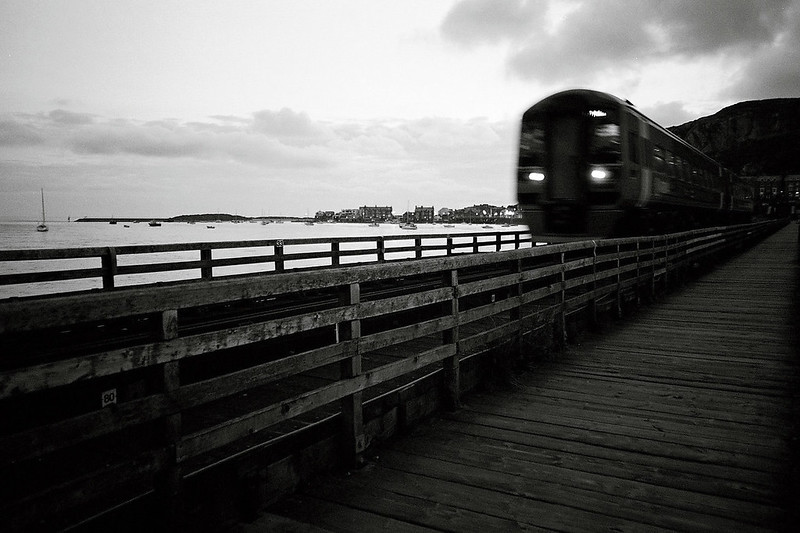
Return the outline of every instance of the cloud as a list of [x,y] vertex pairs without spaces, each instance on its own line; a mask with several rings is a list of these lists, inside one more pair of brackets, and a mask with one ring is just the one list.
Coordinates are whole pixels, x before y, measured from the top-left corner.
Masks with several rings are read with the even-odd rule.
[[31,125],[25,124],[12,120],[0,120],[0,145],[5,146],[14,146],[37,145],[42,143],[44,139]]
[[787,97],[797,97],[800,92],[800,72],[797,68],[800,57],[800,5],[796,3],[785,8],[783,21],[776,29],[775,37],[770,41],[763,43],[748,59],[739,70],[736,82],[726,89],[724,96],[736,100],[742,100]]
[[[743,59],[764,48],[774,50],[781,39],[787,41],[776,47],[783,52],[798,49],[796,38],[786,39],[782,36],[794,30],[798,16],[795,0],[777,0],[766,2],[719,0],[677,0],[665,2],[631,2],[627,0],[607,0],[564,4],[556,0],[497,2],[490,0],[464,0],[454,5],[441,24],[440,31],[445,39],[463,46],[505,43],[507,47],[506,68],[513,77],[559,85],[593,84],[609,76],[628,76],[655,62],[679,59],[694,61],[704,57],[729,56],[732,69]],[[787,70],[794,67],[789,61],[779,66],[776,51],[770,72],[777,72],[776,82],[794,84],[794,80]]]
[[140,126],[133,124],[122,125],[116,124],[105,124],[97,127],[78,131],[69,139],[69,145],[76,153],[101,155],[118,154],[131,154],[154,157],[179,157],[200,156],[207,152],[207,147],[203,140],[202,136],[190,131],[171,130],[160,125],[149,124]]
[[[143,122],[92,115],[92,122],[74,120],[54,121],[50,114],[0,116],[0,141],[16,143],[0,157],[0,171],[14,176],[15,187],[24,188],[22,184],[42,180],[60,183],[65,190],[80,190],[86,195],[106,198],[110,210],[117,201],[117,212],[130,211],[122,199],[135,199],[142,184],[162,196],[173,198],[182,211],[193,212],[201,203],[221,210],[227,198],[231,206],[246,205],[257,213],[268,200],[273,208],[302,214],[307,209],[337,209],[375,203],[403,209],[409,199],[417,204],[458,207],[484,201],[499,204],[513,202],[513,168],[517,138],[517,123],[493,122],[482,117],[468,120],[436,117],[413,119],[377,119],[344,122],[318,121],[305,113],[284,109],[276,111],[262,110],[243,117],[211,117],[206,121],[182,122],[170,119]],[[133,211],[143,214],[160,207],[144,203]]]
[[278,139],[285,143],[299,145],[307,145],[323,141],[329,138],[328,132],[320,124],[316,123],[305,113],[298,113],[286,107],[277,112],[266,110],[259,111],[253,114],[251,129],[256,132]]
[[86,113],[80,113],[72,112],[61,109],[57,109],[50,112],[48,116],[53,122],[61,124],[69,125],[90,124],[94,122],[94,118],[93,115]]
[[432,118],[334,123],[316,121],[306,114],[284,108],[279,111],[260,110],[249,117],[216,117],[206,122],[181,122],[170,119],[142,122],[120,119],[107,119],[94,115],[81,115],[54,111],[43,115],[13,116],[0,122],[0,143],[22,146],[47,145],[51,154],[66,150],[96,163],[104,159],[110,162],[122,158],[165,160],[230,161],[265,169],[312,169],[357,166],[367,161],[378,168],[422,166],[456,166],[479,156],[496,154],[508,144],[509,125],[481,119],[464,120],[445,118]]
[[534,1],[510,0],[499,2],[492,0],[464,0],[454,5],[441,24],[441,31],[446,38],[463,46],[472,46],[478,44],[493,44],[498,42],[518,40],[533,28],[542,25],[547,2],[543,0]]

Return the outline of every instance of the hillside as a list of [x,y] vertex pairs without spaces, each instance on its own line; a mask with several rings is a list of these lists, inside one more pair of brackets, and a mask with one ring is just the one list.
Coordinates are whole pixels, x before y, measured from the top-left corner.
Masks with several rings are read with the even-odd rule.
[[767,175],[800,174],[800,97],[741,102],[725,108],[714,114],[668,129],[736,173],[743,175]]

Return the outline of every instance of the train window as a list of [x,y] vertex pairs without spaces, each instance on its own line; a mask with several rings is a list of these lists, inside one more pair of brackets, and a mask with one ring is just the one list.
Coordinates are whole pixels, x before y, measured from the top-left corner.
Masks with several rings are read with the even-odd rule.
[[545,131],[543,122],[540,120],[528,121],[523,123],[520,139],[520,143],[519,166],[531,166],[544,165],[545,139]]
[[674,177],[676,175],[675,164],[675,160],[673,155],[668,149],[665,153],[665,160],[667,164],[667,168],[666,171],[669,175]]
[[638,145],[638,137],[634,131],[629,131],[628,136],[628,149],[629,157],[630,161],[636,164],[640,163],[639,162]]
[[657,145],[653,145],[654,169],[659,172],[665,172],[665,151],[661,146]]
[[593,127],[590,145],[590,152],[593,162],[613,162],[619,159],[620,149],[620,128],[618,124],[604,122],[602,123],[595,123]]

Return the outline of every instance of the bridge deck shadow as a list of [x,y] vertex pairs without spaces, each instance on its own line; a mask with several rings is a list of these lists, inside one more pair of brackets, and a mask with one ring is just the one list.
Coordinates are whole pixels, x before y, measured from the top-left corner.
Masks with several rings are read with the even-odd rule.
[[386,442],[361,470],[327,476],[269,509],[254,523],[241,525],[241,531],[451,531],[504,530],[617,531],[771,531],[792,529],[796,491],[792,491],[796,440],[794,399],[798,382],[798,226],[792,223],[757,245],[653,305],[568,348],[558,356],[527,371],[506,389],[471,393],[457,412],[440,414],[415,429],[412,434]]

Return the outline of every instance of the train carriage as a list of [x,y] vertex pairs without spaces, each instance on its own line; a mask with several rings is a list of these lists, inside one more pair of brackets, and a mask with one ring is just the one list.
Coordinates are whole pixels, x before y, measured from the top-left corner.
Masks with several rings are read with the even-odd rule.
[[524,113],[521,126],[517,183],[519,206],[532,234],[550,240],[660,233],[737,220],[752,215],[752,201],[747,189],[736,183],[734,176],[711,159],[639,112],[631,103],[601,92],[586,90],[571,90],[555,94],[534,105]]

